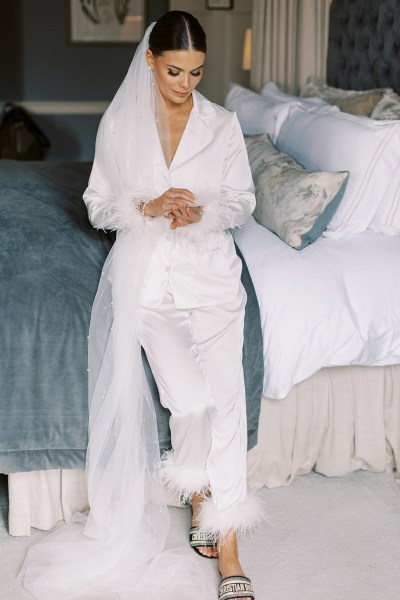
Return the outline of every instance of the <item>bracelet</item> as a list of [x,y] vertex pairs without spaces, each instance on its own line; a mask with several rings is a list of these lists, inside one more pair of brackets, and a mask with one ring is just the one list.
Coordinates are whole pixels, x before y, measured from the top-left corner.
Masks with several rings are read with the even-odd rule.
[[146,200],[148,201],[144,201],[141,203],[141,207],[140,210],[144,218],[148,217],[149,218],[154,219],[155,217],[151,215],[145,215],[145,209],[146,205],[153,201],[154,200]]

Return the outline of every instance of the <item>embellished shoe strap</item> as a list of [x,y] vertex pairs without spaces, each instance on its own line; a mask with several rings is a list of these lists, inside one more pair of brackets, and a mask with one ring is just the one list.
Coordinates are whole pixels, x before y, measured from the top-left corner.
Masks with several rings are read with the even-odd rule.
[[204,532],[200,532],[197,527],[192,527],[190,530],[190,547],[215,547],[217,544],[217,539],[215,535],[211,533]]
[[232,576],[223,579],[220,584],[219,589],[219,600],[234,600],[242,598],[247,598],[255,600],[255,597],[251,582],[249,578],[242,576]]

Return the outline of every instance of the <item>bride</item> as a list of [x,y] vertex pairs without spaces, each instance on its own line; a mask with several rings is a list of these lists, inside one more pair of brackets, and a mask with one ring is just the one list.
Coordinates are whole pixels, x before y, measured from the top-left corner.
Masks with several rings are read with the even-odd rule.
[[[93,226],[117,231],[117,240],[104,266],[92,311],[89,340],[89,441],[86,467],[90,515],[77,514],[72,521],[31,548],[20,573],[25,586],[39,599],[72,598],[80,592],[115,592],[122,598],[169,598],[186,600],[204,598],[203,577],[198,562],[185,551],[163,549],[170,524],[161,481],[193,506],[189,545],[201,556],[217,559],[221,575],[220,600],[254,599],[251,581],[245,577],[239,559],[236,535],[256,526],[263,514],[257,497],[246,487],[246,414],[242,359],[245,292],[240,282],[241,268],[229,229],[244,224],[255,207],[253,185],[244,142],[236,115],[207,100],[195,90],[203,75],[207,41],[200,23],[188,12],[170,11],[149,27],[137,50],[126,77],[101,122],[97,136],[95,159],[84,199]],[[144,347],[159,391],[161,404],[169,409],[172,449],[160,459],[154,408],[141,361],[140,347]]]

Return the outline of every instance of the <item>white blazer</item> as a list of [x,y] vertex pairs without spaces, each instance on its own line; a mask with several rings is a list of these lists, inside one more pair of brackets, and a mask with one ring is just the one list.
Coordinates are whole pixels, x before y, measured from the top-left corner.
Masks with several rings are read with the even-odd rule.
[[88,187],[84,194],[84,198],[92,225],[97,228],[115,228],[123,230],[147,230],[152,236],[156,232],[153,251],[144,284],[143,304],[160,304],[168,285],[177,308],[190,308],[227,303],[240,292],[241,260],[237,257],[229,229],[243,225],[255,208],[254,187],[243,136],[236,114],[210,102],[199,93],[193,91],[193,108],[171,165],[167,167],[160,142],[156,147],[154,180],[158,196],[170,188],[186,188],[193,193],[198,203],[204,207],[201,221],[171,231],[170,221],[162,216],[156,219],[144,218],[136,208],[141,198],[132,198],[130,204],[119,210],[117,217],[110,204],[110,198],[102,193],[103,183],[94,163]]

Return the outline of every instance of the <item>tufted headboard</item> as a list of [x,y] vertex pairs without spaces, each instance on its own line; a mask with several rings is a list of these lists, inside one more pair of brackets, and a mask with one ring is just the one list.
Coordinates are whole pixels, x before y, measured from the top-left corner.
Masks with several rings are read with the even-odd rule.
[[400,0],[333,0],[330,11],[328,56],[327,63],[327,81],[329,85],[340,88],[358,90],[387,87],[391,87],[400,95]]

